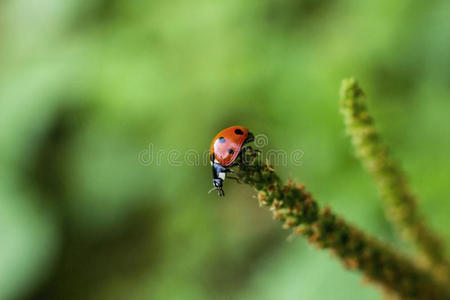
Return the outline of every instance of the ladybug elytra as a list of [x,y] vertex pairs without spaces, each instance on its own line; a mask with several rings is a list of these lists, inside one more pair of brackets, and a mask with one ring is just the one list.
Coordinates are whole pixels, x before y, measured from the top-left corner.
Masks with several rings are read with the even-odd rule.
[[210,161],[212,166],[213,182],[214,189],[211,190],[218,190],[219,196],[224,196],[223,185],[227,173],[233,172],[230,167],[237,165],[237,159],[240,155],[244,144],[251,142],[254,138],[253,134],[249,132],[247,128],[242,126],[231,126],[219,132],[213,140],[210,149]]

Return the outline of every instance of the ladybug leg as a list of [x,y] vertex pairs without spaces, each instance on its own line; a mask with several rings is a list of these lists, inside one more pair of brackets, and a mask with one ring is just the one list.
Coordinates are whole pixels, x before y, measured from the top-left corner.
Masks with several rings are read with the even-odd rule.
[[241,151],[243,152],[247,152],[248,150],[248,152],[251,156],[255,157],[261,153],[261,151],[257,149],[253,149],[251,146],[247,145],[248,146],[244,146]]
[[259,156],[261,153],[261,151],[259,150],[254,149],[250,146],[246,146],[242,148],[240,154],[240,164],[249,167],[251,166],[255,158]]
[[[234,170],[230,169],[231,165],[227,167],[225,171],[227,173],[231,173],[235,174],[236,172]],[[228,176],[225,178],[230,179],[232,179],[238,181],[236,182],[240,182],[240,179],[238,177],[232,176]],[[236,165],[238,165],[237,162]]]
[[250,151],[253,153],[251,154],[258,155],[263,152],[260,151],[262,150],[254,149],[250,146],[248,146]]
[[236,180],[239,184],[241,182],[239,178],[232,176],[228,176],[227,179],[229,179]]

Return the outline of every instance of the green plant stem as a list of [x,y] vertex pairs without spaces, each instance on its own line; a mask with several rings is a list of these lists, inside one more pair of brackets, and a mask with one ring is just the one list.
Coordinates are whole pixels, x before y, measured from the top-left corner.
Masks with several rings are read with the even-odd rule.
[[381,196],[385,201],[387,216],[396,227],[402,237],[415,243],[425,258],[425,262],[444,278],[448,277],[449,271],[449,264],[446,259],[443,244],[440,238],[426,226],[417,208],[415,197],[408,186],[403,173],[396,163],[389,157],[388,148],[382,141],[374,126],[374,122],[368,112],[364,94],[355,79],[351,78],[343,81],[341,89],[341,111],[344,117],[347,130],[352,139],[356,154],[365,166],[375,182]]
[[257,155],[250,164],[242,164],[236,174],[241,182],[254,187],[258,192],[258,199],[261,206],[268,207],[273,213],[274,218],[281,221],[285,229],[291,228],[295,234],[307,237],[309,242],[320,248],[327,248],[349,268],[361,271],[369,281],[377,284],[392,295],[398,295],[405,299],[450,299],[450,292],[448,287],[435,280],[433,276],[416,266],[411,260],[400,255],[393,249],[379,241],[367,235],[354,226],[350,225],[343,219],[334,214],[329,208],[320,209],[318,204],[302,184],[295,184],[292,180],[284,185],[271,166],[262,163]]

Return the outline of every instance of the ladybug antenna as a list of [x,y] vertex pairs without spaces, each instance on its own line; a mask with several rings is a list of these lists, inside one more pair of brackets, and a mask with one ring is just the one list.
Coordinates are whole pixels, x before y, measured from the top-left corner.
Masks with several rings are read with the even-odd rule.
[[217,190],[218,190],[218,195],[220,196],[224,196],[225,194],[223,190],[223,189],[215,187],[214,187],[208,191],[208,193],[209,195],[212,191]]

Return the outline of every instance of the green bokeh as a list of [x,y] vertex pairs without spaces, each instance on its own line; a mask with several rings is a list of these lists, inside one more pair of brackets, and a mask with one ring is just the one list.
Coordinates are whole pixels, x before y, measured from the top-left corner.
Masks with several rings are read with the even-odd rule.
[[[405,169],[426,218],[450,242],[449,226],[450,134],[450,2],[324,0],[203,1],[47,0],[7,0],[0,2],[0,299],[377,299],[382,298],[378,290],[361,284],[361,276],[347,271],[327,253],[314,250],[302,239],[286,242],[288,235],[257,203],[250,188],[226,181],[226,198],[206,193],[211,186],[210,169],[201,156],[198,167],[187,162],[186,153],[204,153],[218,130],[238,123],[268,137],[270,144],[261,150],[304,151],[301,165],[275,165],[282,176],[305,182],[321,205],[329,204],[342,216],[380,238],[409,249],[397,241],[385,219],[375,187],[354,157],[338,111],[338,91],[341,79],[352,75],[358,78],[369,97],[369,105],[380,131]],[[138,157],[152,146],[153,163],[143,164]],[[173,161],[175,150],[182,155]]]

